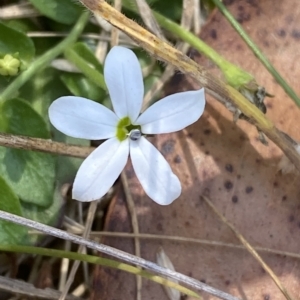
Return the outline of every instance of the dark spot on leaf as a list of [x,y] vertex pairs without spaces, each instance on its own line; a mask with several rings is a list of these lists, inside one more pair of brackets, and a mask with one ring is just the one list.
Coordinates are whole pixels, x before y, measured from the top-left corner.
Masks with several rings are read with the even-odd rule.
[[249,194],[253,191],[253,187],[251,186],[247,186],[245,190],[247,194]]
[[276,187],[280,186],[279,185],[278,182],[274,181],[276,182],[273,182],[273,186]]
[[226,171],[228,171],[230,173],[234,172],[233,171],[233,166],[230,164],[226,164],[225,167]]
[[182,162],[180,161],[182,161],[180,156],[178,155],[176,155],[173,161],[175,161],[173,162],[178,164]]
[[162,144],[161,151],[163,155],[167,155],[172,153],[174,150],[175,141],[173,140],[168,140],[166,141]]
[[257,159],[254,161],[258,164],[261,163],[261,159]]
[[255,7],[258,6],[258,1],[256,0],[246,0],[246,2],[250,4],[250,5]]
[[233,203],[237,203],[238,202],[238,198],[235,194],[233,197],[232,195],[232,201]]
[[187,57],[188,55],[191,59],[195,60],[196,57],[200,58],[201,56],[201,55],[196,49],[192,48],[190,48],[187,53]]
[[269,237],[272,238],[273,238],[273,234],[270,234]]
[[199,280],[203,283],[206,283],[206,280],[205,279],[201,279]]
[[211,153],[209,151],[205,151],[205,154],[208,155]]
[[263,299],[266,300],[270,300],[270,296],[267,294],[265,295],[264,295]]
[[210,129],[206,129],[202,132],[206,135],[208,135],[212,132],[211,131]]
[[300,38],[300,30],[296,29],[295,28],[292,32],[292,34],[291,34],[294,39],[299,40]]
[[242,50],[243,48],[244,47],[240,44],[236,44],[236,50]]
[[286,201],[287,200],[287,196],[285,195],[282,197],[282,201]]
[[251,19],[251,15],[248,13],[241,11],[238,14],[238,15],[236,19],[239,23],[244,23],[242,22],[249,21]]
[[192,138],[193,137],[193,133],[188,133],[188,137]]
[[225,283],[226,285],[230,285],[231,281],[230,283],[230,280],[226,280]]
[[276,32],[279,37],[285,37],[286,35],[286,31],[283,29],[278,29]]
[[211,29],[210,31],[210,35],[212,39],[217,39],[217,31],[215,29]]
[[294,215],[290,215],[289,218],[289,222],[293,222],[295,219]]
[[191,222],[187,221],[183,224],[185,224],[185,227],[190,227],[190,223]]
[[207,196],[208,198],[210,194],[210,189],[209,188],[205,188],[203,192],[203,195]]
[[241,179],[241,175],[238,174],[237,177],[237,179]]
[[269,102],[267,103],[265,103],[265,104],[267,108],[268,109],[272,109],[273,108],[273,104]]
[[233,187],[233,183],[232,182],[228,180],[229,181],[225,181],[224,183],[224,187],[228,190],[232,189]]
[[128,168],[127,167],[126,174],[129,180],[130,179],[132,178],[135,177],[135,173],[132,167]]
[[161,223],[157,223],[156,228],[158,231],[162,231],[163,229],[162,224]]

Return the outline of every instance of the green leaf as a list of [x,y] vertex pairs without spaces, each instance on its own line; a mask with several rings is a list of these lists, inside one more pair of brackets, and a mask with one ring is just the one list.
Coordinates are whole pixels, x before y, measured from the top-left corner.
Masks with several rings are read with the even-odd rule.
[[[59,222],[64,212],[63,207],[64,202],[59,188],[56,188],[54,192],[52,204],[47,208],[32,204],[21,202],[23,214],[24,217],[38,222],[52,226],[57,227],[59,226]],[[42,235],[37,235],[31,234],[28,238],[28,244],[35,244],[45,237]]]
[[80,42],[76,43],[72,48],[73,52],[74,51],[88,63],[102,74],[103,74],[103,67],[89,47],[84,43]]
[[18,59],[20,59],[24,67],[26,68],[34,56],[35,52],[34,45],[31,39],[21,32],[11,28],[1,23],[0,24],[0,58],[3,58],[7,54],[11,55]]
[[[71,183],[72,182],[73,182],[75,176],[80,166],[84,159],[72,157],[64,156],[59,156],[57,159],[57,166],[56,179],[59,183],[63,184],[67,182]],[[69,144],[81,146],[90,146],[90,142],[89,140],[73,138],[74,137],[67,136],[55,129],[53,131],[53,137],[56,141],[63,142],[67,144]]]
[[[0,196],[1,194],[0,203],[0,210],[21,216],[22,216],[22,211],[21,207],[20,202],[17,196],[12,190],[3,178],[0,175]],[[19,244],[23,240],[27,233],[27,228],[13,223],[8,221],[0,220],[0,244]]]
[[[56,99],[60,97],[68,94],[68,91],[60,80],[59,76],[61,72],[51,67],[49,67],[38,72],[19,90],[19,94],[22,95],[22,99],[27,100],[36,111],[47,121],[48,119],[48,109],[51,103]],[[47,127],[50,128],[50,126]]]
[[103,72],[103,68],[96,58],[93,53],[84,43],[78,43],[65,51],[65,57],[77,67],[87,77],[93,82],[97,85],[104,90],[106,90],[106,85],[104,79]]
[[72,94],[76,96],[83,97],[100,102],[102,102],[103,99],[106,95],[106,93],[94,83],[83,75],[82,74],[68,73],[64,73],[64,74],[60,76],[60,77],[62,81]]
[[[42,206],[49,206],[53,200],[53,195],[55,175],[55,159],[52,155],[29,151],[0,147],[0,175],[4,177],[22,201],[36,204]],[[23,135],[42,138],[51,138],[44,121],[38,113],[33,110],[29,104],[22,100],[18,99],[12,99],[3,103],[0,110],[1,115],[0,124],[0,130],[7,133]]]
[[29,0],[29,1],[33,5],[44,15],[58,22],[65,24],[70,24],[68,25],[75,23],[82,11],[83,7],[79,5],[79,4],[72,0]]

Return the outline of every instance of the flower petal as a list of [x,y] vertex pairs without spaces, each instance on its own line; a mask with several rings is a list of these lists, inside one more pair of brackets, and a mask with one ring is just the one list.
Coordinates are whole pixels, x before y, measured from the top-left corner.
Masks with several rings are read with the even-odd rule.
[[116,115],[112,111],[100,104],[86,98],[69,96],[59,98],[52,103],[49,108],[49,118],[54,127],[65,134],[77,138],[81,138],[94,140],[111,138],[116,135],[116,126],[118,119]]
[[134,170],[143,188],[148,196],[157,203],[163,205],[167,205],[173,202],[181,193],[181,185],[179,180],[175,174],[172,171],[169,164],[157,149],[142,136],[139,140],[135,141],[130,140],[130,154]]
[[137,58],[133,52],[125,47],[116,46],[111,49],[106,58],[104,68],[104,76],[115,112],[119,118],[129,116],[133,123],[137,118],[140,112],[142,104],[144,92],[143,78],[141,68]]
[[99,199],[106,194],[118,177],[125,166],[128,159],[129,151],[129,143],[128,139],[120,143],[116,138],[111,138],[103,143],[86,158],[79,169],[74,182],[72,195],[74,199],[85,202]]
[[168,96],[157,102],[150,107],[138,118],[134,124],[141,125],[142,132],[146,134],[155,134],[168,133],[178,131],[197,121],[203,113],[205,105],[204,89],[199,89],[201,90],[182,92]]

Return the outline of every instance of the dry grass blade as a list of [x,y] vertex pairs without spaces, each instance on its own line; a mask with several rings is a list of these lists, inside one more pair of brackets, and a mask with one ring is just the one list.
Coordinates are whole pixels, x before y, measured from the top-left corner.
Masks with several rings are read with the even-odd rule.
[[34,138],[22,136],[0,133],[0,146],[4,146],[6,147],[26,150],[30,150],[43,152],[76,157],[80,158],[84,158],[88,156],[95,148],[91,147],[84,147],[73,145],[69,145],[64,143],[47,140],[39,138]]
[[[46,288],[48,289],[40,289],[33,286],[33,284],[26,283],[26,282],[13,279],[0,276],[0,289],[3,291],[7,291],[7,292],[16,294],[21,295],[25,297],[29,297],[43,299],[55,300],[59,298],[61,294],[60,292],[52,289]],[[80,300],[80,298],[71,295],[67,295],[65,300]]]
[[158,24],[152,13],[152,12],[148,4],[145,0],[136,0],[136,3],[140,14],[142,19],[147,27],[157,36],[162,39],[164,39],[164,37]]
[[35,17],[40,15],[40,12],[33,7],[30,3],[22,3],[20,4],[16,4],[10,5],[0,8],[0,19],[5,19],[24,18],[30,18]]
[[188,287],[197,291],[203,291],[224,300],[238,300],[240,299],[229,294],[214,288],[202,282],[177,272],[163,268],[154,263],[125,252],[106,245],[97,243],[91,240],[85,239],[81,237],[47,225],[37,222],[6,212],[0,210],[0,219],[8,221],[34,229],[45,233],[46,234],[62,239],[71,241],[74,243],[79,244],[100,252],[111,256],[120,260],[143,268],[153,273],[161,275],[177,281],[184,284]]
[[229,227],[244,246],[249,252],[260,264],[267,273],[268,273],[287,300],[293,300],[286,289],[283,285],[279,279],[269,266],[265,263],[261,257],[256,251],[247,241],[230,222],[219,212],[215,206],[210,200],[209,198],[205,196],[201,196],[201,197],[224,223]]
[[[99,237],[104,236],[113,237],[120,238],[118,237],[127,238],[133,238],[137,236],[141,239],[148,239],[168,241],[173,241],[187,243],[193,243],[205,245],[209,246],[224,247],[235,249],[246,250],[244,246],[235,244],[222,242],[220,241],[208,240],[192,238],[179,236],[171,236],[165,235],[147,234],[145,233],[137,235],[130,233],[119,232],[99,231],[94,231],[91,233],[91,237]],[[296,253],[278,250],[268,248],[264,247],[255,246],[253,247],[256,251],[268,253],[276,255],[291,257],[298,259],[300,259],[300,254]],[[78,227],[76,227],[75,232],[73,232],[79,234],[83,231]],[[32,232],[32,234],[40,234],[37,232]]]
[[[165,252],[163,248],[160,247],[160,248],[156,254],[156,260],[157,264],[161,266],[169,269],[175,271],[175,269],[170,259]],[[164,286],[165,291],[168,296],[169,299],[172,300],[180,300],[181,296],[180,292],[178,290],[168,287]]]
[[[128,180],[125,172],[121,172],[121,178],[126,198],[127,204],[131,219],[134,234],[137,235],[139,234],[139,228],[137,215],[134,202],[128,185]],[[137,288],[137,300],[141,300],[142,299],[141,295],[142,285],[142,279],[140,276],[136,276]],[[141,257],[141,249],[139,237],[136,236],[134,239],[135,249],[135,255],[139,257]]]
[[[97,207],[97,201],[92,201],[90,204],[88,213],[86,225],[83,234],[83,238],[87,238],[89,236],[96,211]],[[70,273],[65,287],[59,299],[60,300],[64,300],[74,280],[74,278],[80,263],[80,261],[75,261],[73,264],[72,268]],[[85,247],[83,245],[79,245],[78,253],[82,253],[85,251]]]
[[[117,28],[113,27],[111,31],[111,46],[115,46],[119,44],[119,38],[120,32]],[[114,8],[118,11],[120,12],[122,7],[122,0],[114,0]]]
[[[158,81],[157,81],[145,95],[142,109],[143,111],[148,107],[154,96],[160,92],[166,82],[173,76],[174,72],[174,68],[172,65],[168,65]],[[183,7],[181,19],[181,26],[189,31],[191,28],[193,17],[193,9],[195,9],[194,4],[195,4],[194,0],[184,0],[183,5]],[[176,46],[176,48],[184,53],[186,53],[189,48],[189,44],[182,42],[178,42]]]
[[181,19],[181,26],[186,29],[188,30],[191,28],[193,19],[193,14],[196,9],[196,4],[194,0],[184,0],[183,3],[183,7]]

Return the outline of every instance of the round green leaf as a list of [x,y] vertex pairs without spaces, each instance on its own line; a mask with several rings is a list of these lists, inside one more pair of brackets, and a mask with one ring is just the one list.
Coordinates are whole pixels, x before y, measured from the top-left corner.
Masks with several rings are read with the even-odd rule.
[[[0,147],[0,173],[14,190],[23,202],[33,203],[42,206],[47,206],[51,205],[53,198],[55,175],[55,159],[52,155],[31,151],[27,151],[23,150]],[[0,109],[0,131],[8,133],[43,138],[50,138],[50,134],[47,129],[46,124],[39,114],[34,111],[29,104],[22,100],[18,99],[13,99],[3,103]]]
[[71,24],[75,23],[82,11],[83,7],[81,6],[76,2],[72,0],[29,0],[29,2],[33,5],[44,15],[58,22],[65,24]]
[[[22,212],[20,202],[17,196],[3,178],[0,175],[0,210],[22,216]],[[18,225],[8,221],[0,220],[0,244],[20,244],[22,240],[23,240],[27,233],[27,228],[23,226]]]
[[[63,208],[64,202],[59,188],[56,188],[53,194],[53,201],[49,207],[42,207],[37,205],[26,203],[22,201],[21,204],[24,217],[47,225],[55,227],[59,227],[59,223],[62,219],[62,215],[65,213]],[[46,237],[38,234],[36,235],[32,234],[28,236],[28,244],[36,244]]]

